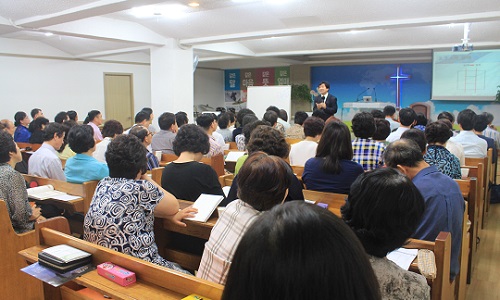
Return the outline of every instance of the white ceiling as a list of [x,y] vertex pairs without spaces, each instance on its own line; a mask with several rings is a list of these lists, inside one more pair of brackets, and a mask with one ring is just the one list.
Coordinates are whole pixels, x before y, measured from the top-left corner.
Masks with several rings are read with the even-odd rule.
[[[24,40],[54,49],[59,56],[63,53],[68,57],[87,59],[105,59],[111,55],[126,53],[149,53],[148,48],[164,45],[168,39],[174,39],[183,47],[192,47],[200,62],[209,67],[227,67],[229,62],[235,64],[259,60],[268,65],[335,63],[374,61],[382,62],[395,58],[411,60],[428,60],[432,49],[448,49],[461,42],[465,22],[471,23],[470,39],[475,49],[490,48],[500,48],[500,0],[373,0],[369,1],[353,0],[346,1],[322,0],[280,0],[285,4],[273,4],[268,0],[259,0],[246,3],[236,3],[230,0],[198,0],[200,6],[196,8],[187,7],[189,0],[105,0],[95,1],[73,0],[0,0],[0,48],[0,52],[16,51],[16,47],[1,47]],[[186,12],[178,12],[173,16],[161,15],[138,18],[131,14],[131,8],[154,4],[157,11],[163,6],[172,4],[183,5]],[[44,32],[53,32],[53,36],[45,37]],[[25,46],[21,52],[25,54],[30,51]],[[32,48],[32,55],[36,55],[37,46]]]

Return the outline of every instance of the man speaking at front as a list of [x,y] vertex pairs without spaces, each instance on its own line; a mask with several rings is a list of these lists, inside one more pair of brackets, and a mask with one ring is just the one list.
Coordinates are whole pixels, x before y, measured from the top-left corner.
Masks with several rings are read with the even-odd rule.
[[314,115],[321,118],[325,120],[332,116],[336,113],[338,108],[337,105],[337,98],[329,93],[330,85],[328,82],[324,81],[318,85],[318,89],[319,95],[315,97],[314,102]]

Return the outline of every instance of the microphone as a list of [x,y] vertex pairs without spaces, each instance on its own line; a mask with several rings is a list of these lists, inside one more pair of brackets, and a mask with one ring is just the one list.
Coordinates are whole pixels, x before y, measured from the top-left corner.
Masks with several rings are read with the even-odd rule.
[[359,102],[360,101],[359,96],[360,96],[364,93],[370,89],[371,88],[366,88],[366,89],[362,91],[362,92],[357,95],[356,100],[357,98],[356,102]]
[[377,100],[377,95],[375,87],[373,89],[375,97],[375,102],[377,102],[378,98]]

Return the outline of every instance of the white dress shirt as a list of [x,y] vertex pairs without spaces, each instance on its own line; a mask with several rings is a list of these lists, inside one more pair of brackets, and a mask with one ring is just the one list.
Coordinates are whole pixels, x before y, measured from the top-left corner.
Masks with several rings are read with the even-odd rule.
[[410,129],[405,127],[404,127],[400,127],[395,130],[397,131],[391,132],[391,133],[386,139],[386,141],[390,143],[400,139],[402,134],[406,131]]
[[29,174],[41,177],[59,180],[66,181],[66,178],[62,167],[62,163],[57,154],[56,150],[50,145],[44,142],[41,147],[30,157],[28,164],[28,172]]
[[477,158],[481,158],[487,156],[487,142],[476,135],[475,132],[462,130],[458,135],[449,139],[453,142],[461,144],[463,146],[464,152],[465,157]]

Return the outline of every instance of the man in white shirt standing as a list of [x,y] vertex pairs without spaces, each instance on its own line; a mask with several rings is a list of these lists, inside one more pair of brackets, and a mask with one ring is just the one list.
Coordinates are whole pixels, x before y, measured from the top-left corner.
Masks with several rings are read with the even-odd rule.
[[393,132],[387,137],[386,141],[390,143],[400,139],[402,134],[406,131],[410,129],[412,125],[416,122],[416,116],[417,116],[414,110],[410,108],[404,108],[400,110],[399,115],[399,120],[400,126]]
[[461,130],[459,134],[449,139],[454,142],[463,145],[465,157],[477,158],[481,158],[487,156],[487,142],[476,135],[473,131],[474,124],[476,116],[475,112],[469,109],[465,109],[459,113],[457,118],[457,122]]
[[32,175],[64,181],[67,181],[63,170],[61,161],[57,155],[56,151],[60,149],[64,141],[65,132],[63,126],[58,123],[51,123],[45,128],[44,137],[44,142],[40,148],[30,157],[28,164],[28,173]]

